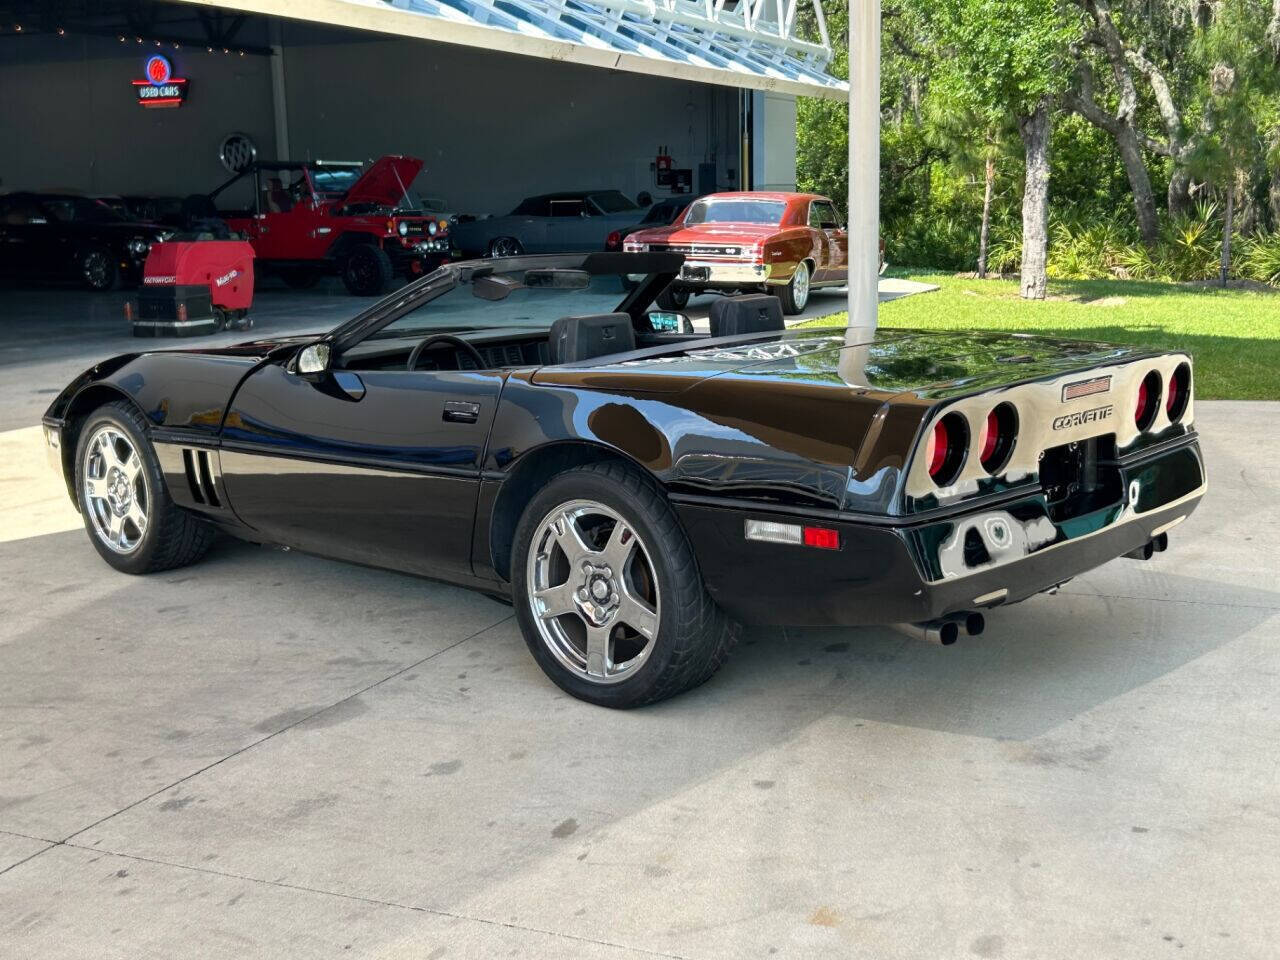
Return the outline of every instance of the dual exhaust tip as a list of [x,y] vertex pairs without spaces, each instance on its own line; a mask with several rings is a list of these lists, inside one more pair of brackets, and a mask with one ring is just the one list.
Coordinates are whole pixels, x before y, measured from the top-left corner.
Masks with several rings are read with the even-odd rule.
[[1155,553],[1164,552],[1168,547],[1168,533],[1160,533],[1142,546],[1126,554],[1125,557],[1140,560],[1150,560]]
[[948,646],[955,644],[963,633],[970,637],[980,636],[985,630],[985,617],[979,612],[956,613],[944,618],[917,623],[904,623],[893,625],[893,629],[909,637],[937,645]]

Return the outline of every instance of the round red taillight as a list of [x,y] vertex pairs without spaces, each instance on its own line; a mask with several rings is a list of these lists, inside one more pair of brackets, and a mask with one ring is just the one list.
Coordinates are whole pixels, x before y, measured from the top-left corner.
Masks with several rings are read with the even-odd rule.
[[929,476],[940,488],[950,485],[958,477],[965,458],[968,441],[968,431],[966,421],[958,413],[951,413],[937,421],[930,434],[926,449]]
[[606,250],[618,250],[622,248],[623,237],[621,231],[613,231],[607,235],[606,244]]
[[1166,413],[1171,423],[1178,423],[1186,412],[1190,398],[1191,388],[1191,372],[1190,365],[1184,362],[1177,367],[1170,379],[1166,400]]
[[1006,402],[998,405],[988,413],[982,433],[980,462],[989,474],[995,475],[1007,465],[1013,449],[1018,428],[1018,419],[1016,410],[1012,404]]
[[1159,373],[1153,370],[1146,375],[1140,385],[1135,408],[1135,422],[1139,429],[1144,431],[1150,428],[1154,421],[1160,406],[1161,396],[1161,379]]

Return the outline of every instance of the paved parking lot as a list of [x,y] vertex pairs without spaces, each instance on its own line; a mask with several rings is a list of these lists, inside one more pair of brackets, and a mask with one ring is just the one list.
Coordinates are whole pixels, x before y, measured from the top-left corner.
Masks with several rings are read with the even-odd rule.
[[1211,494],[1154,562],[1120,561],[989,619],[987,636],[949,648],[932,648],[884,630],[755,630],[713,683],[669,703],[621,714],[565,697],[533,665],[506,606],[474,594],[413,578],[225,541],[201,565],[142,580],[114,573],[99,560],[43,465],[29,411],[55,366],[74,361],[72,346],[4,365],[0,443],[0,956],[20,958],[423,957],[940,958],[1274,957],[1280,936],[1280,698],[1280,550],[1280,445],[1273,404],[1199,403]]

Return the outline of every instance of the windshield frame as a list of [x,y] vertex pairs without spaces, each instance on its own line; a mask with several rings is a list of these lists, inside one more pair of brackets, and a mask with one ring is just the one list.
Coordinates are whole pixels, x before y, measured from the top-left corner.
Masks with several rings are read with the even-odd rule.
[[[645,310],[679,273],[684,256],[674,253],[642,253],[593,252],[584,254],[550,254],[491,260],[465,261],[446,265],[392,293],[315,341],[329,344],[336,355],[340,355],[368,339],[409,313],[466,283],[486,275],[541,269],[583,270],[594,275],[644,275],[645,279],[626,295],[614,311],[629,313],[634,326],[648,323]],[[490,308],[500,311],[503,301],[487,303]]]

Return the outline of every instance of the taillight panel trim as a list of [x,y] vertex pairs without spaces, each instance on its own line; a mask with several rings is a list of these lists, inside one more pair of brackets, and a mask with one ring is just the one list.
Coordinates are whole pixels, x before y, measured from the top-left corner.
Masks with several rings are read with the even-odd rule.
[[[1172,428],[1189,429],[1194,421],[1193,365],[1190,356],[1178,353],[1136,359],[1123,364],[1083,369],[1054,378],[996,388],[949,402],[933,411],[922,424],[902,488],[909,513],[991,491],[992,481],[1010,486],[1034,479],[1038,474],[1040,453],[1063,444],[1114,433],[1119,457],[1142,446],[1165,438]],[[957,474],[941,485],[930,473],[926,451],[933,429],[945,417],[955,415],[965,418],[970,439],[969,454]],[[1012,409],[1017,423],[1014,440],[1002,464],[993,456],[984,464],[980,444],[986,432],[987,417],[1004,403]],[[1141,383],[1153,375],[1159,378],[1162,390],[1144,430],[1134,418]],[[1096,380],[1110,377],[1110,389],[1064,401],[1066,387],[1083,379]],[[1165,386],[1185,366],[1186,396],[1174,410],[1165,406]]]

